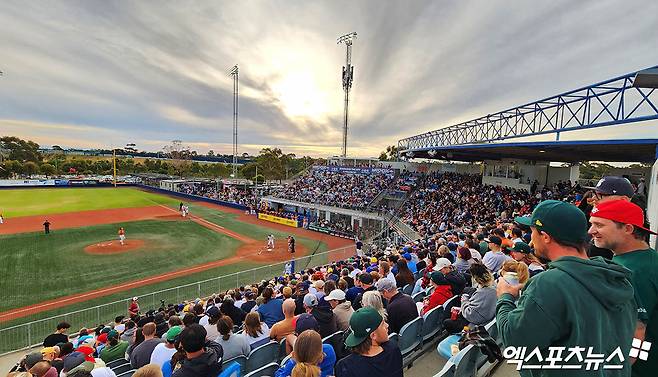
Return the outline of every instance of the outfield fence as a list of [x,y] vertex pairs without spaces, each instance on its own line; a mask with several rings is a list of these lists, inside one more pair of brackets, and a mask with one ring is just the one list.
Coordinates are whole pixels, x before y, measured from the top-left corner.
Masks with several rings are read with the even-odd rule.
[[[40,345],[45,337],[55,331],[57,323],[65,321],[71,324],[70,335],[74,335],[83,327],[94,328],[98,325],[112,323],[117,316],[122,315],[128,316],[127,310],[131,297],[87,308],[0,329],[0,356]],[[202,298],[242,286],[257,283],[261,280],[283,275],[286,265],[291,261],[286,261],[257,267],[238,272],[140,295],[138,296],[142,312],[161,307],[161,301],[168,303],[180,303],[198,298]],[[354,246],[348,246],[327,251],[313,254],[293,259],[296,271],[338,260],[344,259],[353,255]]]

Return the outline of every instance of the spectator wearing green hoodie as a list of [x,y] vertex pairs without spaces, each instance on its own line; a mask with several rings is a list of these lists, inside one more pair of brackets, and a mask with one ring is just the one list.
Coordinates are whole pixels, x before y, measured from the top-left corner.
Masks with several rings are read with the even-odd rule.
[[631,282],[635,290],[635,295],[638,308],[638,320],[635,337],[653,344],[646,360],[639,358],[633,363],[633,376],[642,377],[655,376],[658,369],[658,316],[658,255],[654,249],[650,248],[646,241],[648,233],[657,234],[644,226],[644,213],[639,206],[626,200],[601,201],[592,209],[590,221],[591,225],[589,232],[597,248],[608,249],[614,253],[613,260],[632,271]]
[[[529,280],[516,303],[522,285],[511,285],[504,279],[498,279],[497,326],[505,347],[528,347],[528,354],[538,347],[545,361],[538,363],[545,366],[550,347],[566,347],[561,364],[581,365],[581,370],[566,372],[562,369],[525,369],[521,371],[523,376],[561,376],[565,375],[610,376],[631,376],[630,362],[628,357],[637,321],[637,312],[630,280],[630,271],[614,262],[598,257],[588,259],[586,252],[587,222],[584,214],[573,205],[561,201],[547,200],[537,206],[530,217],[517,217],[516,222],[532,227],[532,241],[538,258],[551,261],[547,270]],[[604,369],[601,364],[597,370],[585,370],[584,360],[573,357],[568,361],[564,360],[572,347],[591,348],[593,353],[604,354],[606,358],[620,348],[623,356],[622,369]],[[608,365],[619,365],[619,358],[613,358]]]

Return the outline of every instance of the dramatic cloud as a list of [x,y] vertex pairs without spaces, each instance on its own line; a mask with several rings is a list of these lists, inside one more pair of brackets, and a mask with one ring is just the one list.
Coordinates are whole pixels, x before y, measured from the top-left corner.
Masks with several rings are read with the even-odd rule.
[[[238,2],[196,1],[77,1],[47,2],[3,1],[0,5],[0,69],[6,73],[0,79],[0,134],[23,136],[45,145],[57,144],[70,147],[111,147],[133,142],[143,149],[158,150],[172,139],[180,139],[202,152],[230,153],[232,136],[232,82],[228,72],[236,62],[240,68],[240,150],[253,153],[266,146],[277,146],[297,154],[332,155],[340,153],[343,101],[340,74],[346,47],[336,44],[337,36],[356,30],[353,58],[355,72],[350,119],[349,150],[352,155],[373,156],[398,139],[445,126],[657,64],[658,17],[658,3],[651,1],[553,1],[549,2],[525,1],[262,1]],[[641,129],[647,136],[658,132],[654,124]]]

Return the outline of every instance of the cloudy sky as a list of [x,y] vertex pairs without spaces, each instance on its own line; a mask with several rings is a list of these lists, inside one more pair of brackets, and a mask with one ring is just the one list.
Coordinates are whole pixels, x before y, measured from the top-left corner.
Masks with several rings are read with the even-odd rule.
[[321,156],[340,154],[342,127],[343,97],[340,74],[346,47],[336,44],[336,37],[355,30],[358,34],[353,53],[355,72],[348,153],[359,156],[374,156],[398,139],[445,126],[658,64],[658,1],[644,1],[353,1],[14,1],[0,1],[0,108],[0,135],[16,135],[47,145],[57,144],[66,147],[109,147],[135,143],[139,149],[157,151],[175,138],[201,152],[231,153],[232,134],[232,82],[228,72],[236,62],[240,68],[240,151],[255,153],[262,147],[277,146],[288,152]]

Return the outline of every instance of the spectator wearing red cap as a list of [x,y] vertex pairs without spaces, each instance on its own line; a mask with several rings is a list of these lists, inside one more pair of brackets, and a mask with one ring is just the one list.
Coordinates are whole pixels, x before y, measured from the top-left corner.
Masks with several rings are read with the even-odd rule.
[[[637,311],[630,282],[631,272],[618,264],[600,257],[589,258],[585,252],[587,236],[587,221],[583,212],[573,205],[561,201],[547,200],[540,203],[529,217],[517,217],[515,222],[532,228],[532,240],[537,258],[550,261],[547,270],[531,278],[525,285],[511,284],[504,278],[499,278],[496,287],[498,298],[497,306],[496,325],[505,347],[526,347],[530,349],[538,348],[543,355],[548,355],[550,347],[570,347],[574,345],[608,355],[618,348],[625,355],[629,354],[637,320]],[[565,370],[543,370],[526,372],[525,376],[565,376]],[[615,361],[621,367],[619,375],[629,376],[630,362],[625,358]],[[563,365],[581,365],[583,361],[573,358],[564,361]],[[603,376],[608,371],[597,373]]]
[[[611,249],[614,253],[613,261],[618,263],[632,271],[631,282],[635,290],[635,296],[638,309],[638,322],[635,337],[655,343],[658,339],[658,285],[658,254],[645,241],[648,233],[657,234],[644,226],[644,213],[640,207],[626,200],[612,200],[598,203],[591,212],[589,233],[597,247]],[[658,347],[652,347],[647,360],[637,359],[633,365],[633,376],[650,376],[658,369]]]

